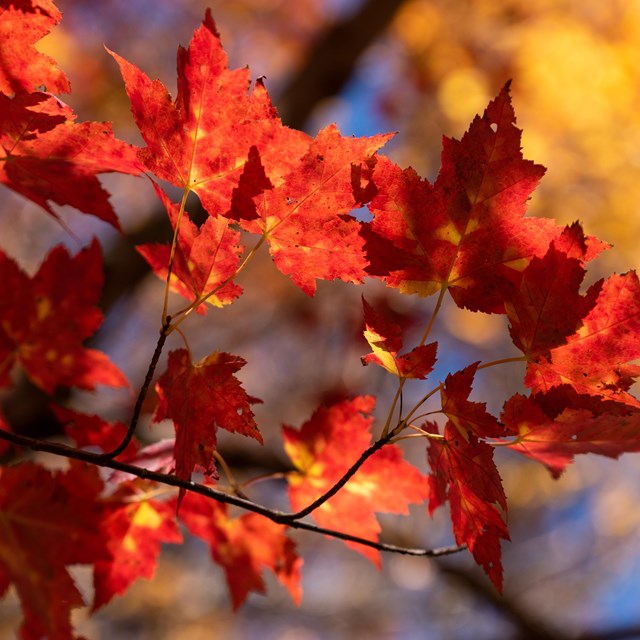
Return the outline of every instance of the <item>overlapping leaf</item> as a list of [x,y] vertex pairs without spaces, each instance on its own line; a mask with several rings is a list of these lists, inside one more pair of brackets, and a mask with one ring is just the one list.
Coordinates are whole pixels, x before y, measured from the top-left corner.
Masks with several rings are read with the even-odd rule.
[[66,76],[58,67],[53,59],[37,51],[34,44],[48,33],[61,20],[61,13],[51,0],[1,0],[0,5],[0,92],[8,95],[22,91],[30,92],[43,85],[52,93],[64,93],[70,91],[70,83]]
[[20,362],[31,380],[49,394],[57,385],[74,386],[91,390],[100,384],[117,387],[126,386],[126,379],[117,367],[100,351],[83,348],[82,341],[94,334],[102,322],[102,316],[96,304],[99,299],[103,281],[101,251],[95,240],[91,245],[72,258],[61,245],[53,249],[32,279],[11,259],[0,251],[0,280],[3,284],[0,296],[0,385],[7,386],[10,382],[9,374],[15,362]]
[[0,93],[0,181],[45,209],[52,215],[56,215],[50,204],[69,205],[89,214],[94,215],[118,228],[119,224],[109,200],[109,195],[100,184],[96,174],[107,172],[117,172],[138,175],[141,170],[134,147],[115,138],[110,124],[94,122],[75,123],[76,116],[69,107],[50,94],[20,92],[12,100]]
[[178,543],[183,540],[175,518],[175,505],[145,497],[156,485],[137,480],[123,485],[105,503],[100,532],[106,541],[109,557],[94,562],[94,585],[95,591],[92,609],[94,611],[108,603],[114,596],[122,594],[139,578],[151,579],[155,573],[162,543]]
[[463,370],[447,376],[445,383],[441,390],[442,411],[461,436],[468,442],[471,434],[477,438],[496,437],[504,435],[504,427],[498,422],[497,418],[487,411],[485,403],[474,402],[469,400],[474,377],[479,363],[477,362],[470,365]]
[[[372,418],[370,414],[376,401],[372,397],[362,396],[319,409],[299,430],[285,426],[283,432],[286,452],[297,469],[287,475],[291,505],[296,512],[307,506],[335,484],[356,461],[370,444]],[[374,512],[407,514],[409,504],[423,502],[427,496],[425,479],[415,467],[405,461],[398,445],[388,445],[372,455],[338,493],[313,511],[312,515],[320,525],[376,541],[381,529]],[[379,567],[380,558],[377,550],[354,543],[345,543],[360,552]]]
[[[242,289],[230,281],[238,267],[243,248],[240,244],[240,234],[231,228],[229,220],[221,217],[209,217],[199,229],[189,218],[186,210],[180,222],[170,284],[171,288],[192,302],[204,295],[215,291],[216,293],[207,297],[207,302],[219,307],[231,302],[241,294]],[[139,245],[137,249],[149,263],[159,277],[166,280],[171,249],[169,245]],[[177,225],[179,214],[179,207],[170,201],[164,192],[156,187],[156,192],[165,206],[174,229]],[[198,312],[205,313],[207,308],[199,304]]]
[[0,469],[0,596],[14,583],[24,614],[21,637],[26,640],[38,640],[42,638],[73,638],[70,615],[72,609],[85,604],[67,569],[71,565],[81,563],[93,563],[109,558],[105,542],[100,532],[101,508],[98,499],[103,486],[97,469],[72,461],[69,471],[53,473],[30,462]]
[[433,187],[410,169],[404,171],[386,159],[379,160],[374,176],[378,192],[369,207],[374,216],[373,230],[405,253],[405,259],[393,265],[385,254],[372,256],[371,274],[384,277],[388,285],[407,293],[417,293],[426,297],[447,286],[458,306],[489,312],[505,312],[500,290],[507,283],[519,280],[521,270],[534,255],[544,255],[551,241],[561,232],[552,220],[524,218],[528,199],[544,173],[544,168],[522,158],[520,147],[521,131],[514,126],[515,118],[507,86],[489,105],[482,117],[476,117],[469,130],[460,141],[444,137],[441,170]]
[[[252,437],[262,443],[262,437],[257,427],[251,407],[257,400],[248,396],[234,374],[246,364],[242,358],[225,353],[215,352],[194,364],[187,349],[179,349],[170,353],[166,372],[161,377],[156,385],[159,401],[153,420],[157,422],[166,418],[172,419],[176,430],[176,440],[174,452],[176,464],[175,471],[178,478],[189,480],[194,469],[200,470],[211,477],[217,477],[213,456],[217,441],[217,429],[220,428]],[[180,498],[185,493],[181,489]]]
[[237,609],[245,600],[250,592],[265,593],[266,589],[262,574],[264,568],[270,569],[298,605],[301,597],[300,576],[302,561],[297,555],[295,543],[287,537],[285,527],[254,513],[246,514],[233,519],[229,514],[227,506],[213,501],[200,495],[189,493],[183,500],[180,511],[180,517],[190,532],[204,540],[209,546],[213,560],[222,566],[230,591],[233,608]]
[[506,429],[518,438],[509,447],[544,464],[554,477],[558,478],[576,454],[593,453],[615,458],[625,452],[640,451],[640,408],[590,395],[577,394],[570,385],[562,385],[528,398],[517,393],[505,403],[502,416]]
[[[503,579],[500,544],[502,539],[510,540],[505,519],[507,504],[500,476],[493,460],[493,448],[471,434],[465,439],[452,423],[447,422],[442,440],[429,440],[428,458],[431,469],[429,477],[429,512],[433,513],[436,508],[449,501],[456,543],[467,545],[477,563],[483,568],[497,589],[501,591]],[[428,423],[423,427],[427,431],[437,434],[437,425]]]
[[431,343],[427,345],[420,345],[403,355],[398,357],[398,353],[402,347],[401,326],[387,320],[380,314],[375,311],[363,297],[365,328],[364,335],[373,352],[361,358],[363,364],[375,363],[402,378],[413,378],[424,379],[432,370],[436,360],[437,343]]
[[369,261],[366,255],[362,224],[348,214],[351,210],[366,203],[372,192],[371,175],[376,162],[375,153],[392,135],[375,135],[368,138],[344,138],[332,124],[319,132],[315,139],[309,140],[306,152],[279,183],[272,179],[274,186],[255,198],[258,218],[252,221],[241,221],[247,230],[264,235],[268,241],[274,261],[282,273],[289,275],[296,285],[309,295],[314,295],[317,279],[331,280],[338,279],[359,284],[363,281]]
[[588,250],[585,237],[577,223],[571,227],[567,227],[556,241],[552,242],[543,258],[534,257],[524,271],[518,288],[509,296],[509,288],[505,289],[505,305],[510,323],[510,332],[515,344],[530,361],[540,356],[549,356],[549,350],[564,344],[569,336],[576,332],[584,318],[596,302],[597,288],[592,288],[588,295],[582,295],[579,290],[585,274],[583,262],[586,258]]
[[529,364],[525,382],[535,392],[544,392],[551,388],[568,383],[580,394],[589,394],[620,401],[640,408],[640,403],[628,391],[635,377],[640,376],[640,367],[633,362],[640,357],[640,284],[634,271],[623,275],[614,275],[591,286],[586,295],[589,300],[595,299],[595,304],[583,319],[579,328],[566,338],[566,343],[551,349],[548,356],[541,356]]

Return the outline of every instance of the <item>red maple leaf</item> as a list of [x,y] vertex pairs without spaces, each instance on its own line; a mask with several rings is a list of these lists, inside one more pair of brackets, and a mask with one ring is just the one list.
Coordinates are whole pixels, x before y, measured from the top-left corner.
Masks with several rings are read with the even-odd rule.
[[52,393],[57,385],[74,386],[90,390],[100,384],[117,387],[126,386],[127,382],[120,370],[100,351],[83,348],[82,341],[94,334],[102,322],[102,315],[96,304],[99,298],[103,281],[101,250],[96,240],[72,258],[64,247],[58,246],[51,251],[33,278],[29,278],[8,256],[0,251],[0,279],[3,283],[3,293],[0,297],[0,385],[10,385],[9,372],[16,361],[20,362],[31,380],[48,393]]
[[542,355],[529,362],[525,382],[534,392],[543,392],[563,384],[570,384],[579,394],[589,394],[620,401],[640,408],[640,403],[628,391],[635,377],[640,376],[640,367],[632,362],[640,357],[640,283],[634,271],[623,275],[612,275],[606,280],[597,282],[587,291],[586,298],[595,302],[577,330],[566,338],[566,343],[550,349],[548,356]]
[[73,638],[70,620],[71,609],[85,604],[68,571],[70,565],[92,563],[107,559],[108,553],[100,530],[101,508],[98,500],[102,487],[97,468],[71,461],[69,471],[53,473],[32,463],[0,468],[0,596],[14,583],[25,616],[20,636],[26,640],[38,640],[42,638]]
[[[373,177],[378,190],[369,207],[374,217],[371,229],[404,253],[404,259],[390,261],[387,254],[371,254],[370,273],[383,277],[389,286],[427,297],[446,286],[458,305],[473,310],[504,313],[504,307],[501,292],[507,282],[519,281],[522,268],[534,255],[544,255],[551,241],[559,235],[559,228],[552,220],[524,217],[529,197],[544,173],[544,167],[523,159],[520,147],[521,131],[514,126],[515,117],[507,87],[489,104],[483,116],[474,118],[469,130],[460,141],[444,137],[441,170],[433,186],[419,177],[413,169],[402,170],[385,158],[380,158]],[[601,244],[592,249],[597,253]]]
[[476,437],[496,437],[504,435],[504,428],[493,415],[486,410],[486,404],[471,401],[468,399],[472,389],[472,385],[479,361],[470,365],[463,370],[447,376],[445,383],[441,390],[441,400],[442,412],[446,415],[450,422],[464,439],[468,441],[470,433]]
[[[470,433],[465,440],[452,423],[447,422],[442,440],[430,439],[428,446],[428,458],[431,469],[429,480],[429,513],[433,513],[436,508],[449,501],[456,544],[466,544],[476,561],[485,571],[498,590],[502,590],[502,570],[500,540],[509,538],[505,517],[507,506],[500,476],[493,460],[493,448],[487,444],[479,441]],[[430,433],[437,433],[437,425],[428,422],[423,428]]]
[[508,447],[545,465],[554,477],[558,478],[576,454],[593,453],[615,458],[625,452],[640,451],[640,409],[626,404],[603,399],[590,395],[581,395],[568,385],[562,385],[528,398],[517,393],[505,403],[502,416],[506,429],[518,438]]
[[[225,353],[215,352],[194,364],[187,349],[179,349],[170,353],[166,372],[161,377],[156,385],[159,401],[153,419],[154,423],[169,417],[173,420],[176,431],[175,456],[177,477],[188,481],[194,469],[201,470],[211,477],[217,477],[213,455],[217,441],[217,429],[220,428],[252,437],[262,443],[262,437],[257,427],[250,405],[258,401],[246,394],[239,381],[234,375],[245,363],[242,358]],[[184,490],[180,491],[180,499],[184,494]]]
[[100,184],[96,174],[107,172],[117,172],[138,175],[141,170],[134,147],[115,138],[110,124],[93,122],[75,123],[76,116],[69,107],[50,94],[21,92],[11,99],[0,93],[0,181],[45,209],[50,214],[57,217],[49,202],[72,206],[84,212],[98,217],[119,229],[119,223],[109,201],[109,195]]
[[213,560],[222,566],[229,587],[234,611],[244,602],[251,591],[265,594],[266,588],[261,574],[264,568],[270,569],[287,590],[295,603],[299,604],[301,596],[300,575],[302,560],[297,556],[295,543],[286,536],[286,527],[254,513],[245,514],[237,518],[230,517],[227,506],[197,494],[188,493],[182,502],[180,510],[180,518],[192,534],[204,540],[209,546]]
[[95,591],[92,612],[108,603],[115,595],[124,593],[134,581],[141,577],[151,579],[155,573],[157,562],[161,549],[161,543],[182,543],[182,537],[175,518],[175,505],[147,498],[147,494],[156,487],[155,483],[146,483],[137,479],[122,485],[105,502],[100,532],[106,541],[109,557],[94,562],[94,585]]
[[[241,294],[242,289],[230,281],[238,267],[243,248],[240,244],[240,234],[230,227],[230,220],[220,217],[209,217],[199,228],[190,220],[185,210],[180,224],[170,283],[171,288],[192,302],[206,294],[218,290],[215,294],[208,297],[207,302],[219,307],[230,303]],[[171,249],[170,245],[149,244],[137,246],[137,249],[149,263],[155,272],[161,279],[166,280]],[[165,206],[174,229],[178,221],[179,207],[170,201],[164,192],[156,186],[156,192]],[[198,313],[206,313],[205,305],[198,305]]]
[[[96,448],[105,453],[115,450],[124,440],[129,428],[122,422],[111,423],[96,415],[87,415],[71,409],[53,405],[52,409],[57,419],[64,424],[65,433],[80,447],[87,448]],[[138,441],[132,439],[124,451],[116,458],[121,461],[129,462],[135,459],[139,449]]]
[[9,94],[25,91],[30,92],[43,85],[50,91],[56,93],[65,93],[70,91],[70,83],[66,76],[57,66],[53,59],[37,51],[33,45],[48,33],[60,21],[62,14],[51,0],[3,0],[0,4],[0,93]]
[[331,280],[340,279],[346,282],[361,283],[366,274],[365,269],[369,263],[365,250],[365,241],[361,223],[349,214],[352,209],[362,206],[369,199],[371,173],[376,161],[375,153],[393,134],[378,135],[367,138],[343,138],[333,124],[319,132],[315,139],[309,139],[306,151],[292,167],[289,173],[275,180],[267,163],[267,173],[275,187],[265,191],[255,198],[258,219],[241,221],[245,229],[262,234],[267,240],[276,266],[308,295],[314,295],[317,279]]
[[[140,159],[157,177],[179,187],[196,192],[206,210],[213,216],[227,214],[231,208],[234,191],[238,186],[249,157],[262,149],[274,137],[285,139],[290,156],[297,158],[296,141],[306,139],[307,135],[283,127],[261,82],[257,83],[252,92],[248,93],[250,81],[248,69],[230,70],[211,13],[207,10],[202,26],[196,30],[188,49],[178,48],[178,92],[175,102],[161,82],[151,80],[137,67],[111,51],[120,67],[136,123],[147,146],[138,152]],[[259,180],[248,189],[254,195],[271,185],[262,172],[250,176]],[[247,193],[238,193],[239,203],[247,204]],[[278,162],[286,166],[290,160],[279,153]]]
[[517,290],[510,295],[505,295],[505,305],[510,324],[510,333],[515,344],[530,361],[541,355],[548,357],[550,349],[560,346],[579,328],[584,318],[596,302],[597,290],[592,289],[589,295],[582,295],[579,290],[585,274],[583,262],[586,258],[588,250],[585,237],[579,225],[575,224],[566,228],[558,239],[552,242],[543,258],[534,257],[524,270]]
[[402,378],[411,378],[424,379],[432,370],[436,360],[437,343],[431,343],[427,345],[419,345],[406,354],[398,357],[398,353],[402,347],[402,335],[401,327],[397,324],[387,320],[373,309],[363,297],[365,327],[364,336],[374,352],[361,358],[363,364],[375,363]]
[[[372,416],[375,400],[367,395],[340,402],[329,407],[322,407],[298,430],[288,426],[283,429],[285,449],[296,469],[287,476],[291,506],[296,511],[306,507],[335,484],[356,461],[370,444]],[[408,504],[423,502],[427,496],[425,477],[416,468],[404,460],[401,449],[396,445],[386,445],[370,457],[338,493],[313,511],[312,515],[319,525],[376,541],[381,529],[374,512],[408,514]],[[346,543],[380,567],[380,556],[378,550],[350,542]]]

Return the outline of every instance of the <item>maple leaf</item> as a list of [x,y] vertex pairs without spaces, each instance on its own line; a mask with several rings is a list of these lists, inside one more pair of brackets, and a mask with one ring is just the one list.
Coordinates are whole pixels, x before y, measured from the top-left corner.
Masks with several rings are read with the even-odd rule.
[[[373,176],[378,192],[368,207],[374,218],[371,229],[404,253],[404,260],[389,261],[387,254],[371,254],[370,274],[384,278],[387,284],[404,292],[427,296],[447,287],[458,306],[486,312],[504,313],[504,306],[501,292],[507,282],[519,281],[521,270],[534,255],[544,255],[551,241],[559,235],[559,228],[552,220],[524,217],[529,197],[544,173],[544,167],[523,159],[520,147],[521,131],[514,126],[515,118],[507,85],[489,105],[481,118],[477,116],[461,141],[444,137],[441,170],[434,185],[420,178],[412,168],[403,170],[385,158],[380,158]],[[593,240],[590,257],[602,249],[602,244]]]
[[[75,442],[78,447],[96,448],[105,453],[115,450],[124,440],[128,431],[128,427],[120,421],[109,423],[100,416],[84,414],[74,410],[57,406],[52,406],[53,413],[60,422],[64,424],[65,433]],[[115,459],[125,462],[130,462],[136,458],[139,448],[137,441],[132,439],[122,453]]]
[[[309,139],[307,150],[280,181],[270,180],[276,186],[265,191],[255,198],[258,217],[254,220],[240,220],[242,226],[249,231],[262,234],[267,240],[276,266],[308,295],[314,295],[316,288],[316,279],[332,280],[340,279],[346,282],[362,283],[369,261],[366,255],[363,224],[348,214],[354,208],[363,206],[371,194],[370,183],[372,171],[376,161],[375,153],[393,134],[378,135],[367,138],[346,138],[341,136],[334,124],[319,132],[315,139]],[[267,175],[271,177],[268,167]]]
[[50,32],[53,27],[59,23],[62,14],[51,0],[1,0],[0,5],[0,92],[10,94],[22,91],[30,92],[44,84],[48,90],[55,93],[66,93],[70,91],[70,83],[66,76],[57,66],[53,59],[37,51],[33,45]]
[[402,378],[413,378],[424,379],[432,370],[436,360],[437,343],[431,343],[427,345],[419,345],[406,354],[398,357],[398,352],[402,347],[401,327],[395,323],[387,321],[383,316],[375,311],[363,297],[362,299],[364,310],[365,327],[364,336],[374,352],[361,358],[363,364],[375,363]]
[[[288,426],[283,427],[285,450],[297,469],[287,475],[289,496],[293,510],[297,511],[307,506],[337,483],[370,444],[372,418],[370,414],[376,404],[373,397],[361,396],[318,409],[308,421],[298,430]],[[377,540],[381,529],[374,512],[408,514],[408,504],[423,502],[427,496],[426,480],[416,468],[404,460],[401,449],[396,445],[386,445],[371,456],[337,494],[313,511],[312,515],[319,525],[371,540]],[[347,541],[347,545],[363,554],[376,565],[380,567],[380,556],[377,550]]]
[[94,215],[119,229],[119,224],[109,200],[109,195],[100,184],[96,174],[106,172],[117,172],[138,175],[141,171],[134,147],[115,138],[110,123],[85,122],[75,123],[76,116],[69,107],[53,96],[45,93],[19,93],[11,99],[0,93],[0,181],[37,204],[53,216],[57,217],[49,202],[72,206],[86,213]]
[[[252,92],[248,92],[250,82],[248,69],[230,70],[211,13],[207,10],[201,27],[196,30],[188,49],[178,48],[178,91],[175,102],[161,82],[151,80],[137,67],[115,53],[110,52],[119,65],[131,104],[133,116],[147,146],[138,152],[140,159],[157,177],[174,185],[197,193],[205,209],[214,217],[228,212],[248,159],[275,137],[285,142],[291,158],[297,158],[296,145],[307,138],[306,134],[283,127],[261,81],[257,82]],[[271,185],[262,173],[258,185],[252,185],[249,192],[256,194]],[[237,202],[247,203],[247,193],[243,189],[235,194]],[[287,158],[277,160],[286,167],[289,162]]]
[[102,314],[96,305],[103,283],[101,250],[96,239],[91,245],[72,258],[63,246],[57,246],[48,255],[33,278],[29,278],[12,259],[0,251],[0,279],[4,286],[0,302],[0,385],[10,385],[10,370],[16,361],[20,362],[30,379],[50,395],[57,385],[75,386],[92,391],[98,384],[116,387],[127,386],[127,380],[117,367],[100,351],[83,348],[82,341],[94,334],[102,322]]
[[486,410],[486,404],[471,401],[468,399],[472,389],[472,384],[479,362],[475,362],[461,371],[448,375],[441,390],[441,401],[442,411],[453,426],[465,440],[469,441],[469,435],[472,434],[476,437],[495,437],[504,435],[504,428],[493,415]]
[[509,432],[518,438],[508,447],[545,465],[554,478],[558,478],[575,456],[582,453],[593,453],[615,458],[625,452],[640,451],[640,409],[623,403],[606,400],[590,395],[581,395],[568,385],[562,385],[549,390],[546,394],[540,393],[528,398],[517,393],[504,404],[502,419]]
[[566,343],[550,349],[548,356],[542,355],[529,362],[524,383],[535,392],[543,392],[563,384],[570,384],[579,394],[589,394],[623,402],[640,408],[640,403],[627,392],[633,381],[640,373],[640,367],[632,362],[640,357],[640,283],[634,271],[621,275],[613,275],[592,285],[585,296],[589,301],[595,298],[595,303],[583,319],[578,329],[566,338]]
[[[153,421],[158,422],[166,418],[172,418],[176,431],[175,455],[177,477],[188,481],[194,469],[199,469],[211,477],[217,477],[213,456],[217,441],[217,429],[220,428],[252,437],[262,443],[262,437],[257,427],[250,405],[258,401],[248,396],[234,374],[246,363],[242,358],[221,352],[215,352],[194,364],[187,349],[179,349],[170,353],[166,372],[161,376],[156,386],[159,399]],[[180,500],[185,493],[181,489]]]
[[[466,439],[461,436],[457,428],[450,421],[446,424],[442,440],[430,439],[428,446],[428,459],[431,469],[429,477],[429,513],[433,514],[436,508],[449,501],[456,544],[466,544],[476,561],[485,571],[498,590],[502,591],[502,570],[500,539],[510,540],[504,517],[507,508],[506,499],[499,474],[493,460],[493,448],[469,433]],[[423,429],[431,433],[437,433],[437,425],[427,422]]]
[[523,272],[518,290],[514,290],[511,295],[505,295],[505,306],[510,323],[510,333],[515,345],[524,353],[529,361],[541,355],[548,357],[549,350],[566,343],[568,337],[580,327],[583,319],[596,302],[597,289],[592,289],[588,295],[582,295],[579,290],[585,274],[583,263],[588,251],[585,238],[579,225],[575,224],[566,228],[558,239],[552,242],[543,258],[534,257]]
[[[185,210],[180,224],[170,283],[171,288],[192,302],[209,292],[218,291],[206,299],[208,303],[220,307],[231,302],[241,294],[242,289],[230,281],[238,267],[243,248],[240,244],[240,234],[229,227],[230,221],[221,217],[209,217],[199,229],[189,218]],[[136,247],[138,251],[149,263],[155,272],[161,279],[166,280],[171,249],[170,245],[149,244]],[[174,229],[178,223],[179,206],[171,202],[163,191],[154,184],[157,194],[165,206]],[[197,309],[198,313],[206,313],[205,305],[199,305]]]
[[231,596],[234,611],[244,602],[251,591],[265,594],[266,588],[261,574],[264,567],[270,569],[287,590],[295,603],[299,604],[301,596],[300,575],[302,560],[297,556],[295,543],[286,536],[286,527],[254,513],[245,514],[237,518],[231,518],[226,505],[194,493],[188,493],[183,500],[180,510],[180,518],[192,534],[202,539],[209,545],[212,558],[223,568]]
[[75,564],[89,564],[108,558],[105,542],[100,532],[101,509],[98,500],[102,487],[97,468],[71,461],[69,471],[53,473],[33,463],[25,463],[0,469],[0,595],[10,583],[14,584],[23,609],[24,619],[20,635],[26,640],[37,640],[41,638],[73,638],[70,622],[71,609],[85,604],[66,567]]
[[146,498],[145,494],[155,487],[155,483],[136,480],[120,486],[117,492],[110,496],[105,503],[103,517],[101,523],[101,532],[106,541],[109,557],[94,563],[94,583],[95,591],[92,612],[108,603],[114,595],[124,593],[134,581],[141,577],[151,579],[155,573],[162,543],[182,543],[182,537],[175,518],[175,505]]

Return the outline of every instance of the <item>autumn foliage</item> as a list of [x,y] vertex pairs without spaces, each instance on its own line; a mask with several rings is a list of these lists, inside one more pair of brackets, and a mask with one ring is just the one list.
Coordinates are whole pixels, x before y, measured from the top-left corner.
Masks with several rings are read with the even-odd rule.
[[[635,272],[613,276],[582,289],[587,263],[608,246],[574,225],[564,228],[549,219],[525,217],[528,200],[545,172],[543,167],[523,158],[508,83],[459,140],[444,138],[441,169],[434,184],[379,153],[392,134],[360,138],[344,136],[331,124],[314,137],[283,126],[262,81],[251,86],[248,69],[231,70],[209,11],[187,49],[179,47],[177,96],[113,51],[145,146],[139,149],[116,139],[109,123],[77,122],[73,111],[56,96],[71,89],[59,66],[32,46],[62,18],[51,0],[0,2],[0,180],[54,216],[51,204],[70,205],[119,229],[118,219],[97,176],[105,172],[141,175],[151,180],[175,233],[172,245],[143,245],[136,248],[166,285],[159,340],[129,426],[55,406],[69,444],[39,441],[13,432],[0,415],[6,463],[0,470],[0,594],[14,584],[24,612],[22,638],[72,638],[71,608],[87,605],[95,612],[141,577],[152,578],[162,543],[181,543],[185,531],[204,540],[226,576],[234,609],[253,591],[264,592],[263,570],[270,570],[299,603],[302,562],[289,535],[292,527],[338,538],[379,566],[380,552],[400,550],[382,542],[377,512],[409,515],[409,504],[433,511],[446,504],[450,509],[455,545],[466,547],[499,591],[502,587],[501,540],[508,540],[507,500],[494,459],[495,447],[507,447],[545,465],[556,478],[580,452],[614,456],[640,449],[640,402],[629,391],[640,370],[640,285]],[[319,407],[302,426],[283,425],[282,445],[292,464],[286,476],[290,513],[252,501],[250,487],[233,482],[216,447],[219,429],[263,442],[253,409],[259,402],[236,376],[246,363],[241,356],[216,350],[195,361],[188,343],[188,316],[233,303],[243,293],[235,279],[264,243],[277,269],[311,297],[319,280],[340,280],[357,285],[372,277],[405,295],[437,297],[418,344],[406,344],[402,328],[363,298],[363,325],[370,352],[361,354],[364,365],[382,367],[398,390],[379,424],[373,417],[376,398],[364,394]],[[126,386],[126,378],[103,352],[83,345],[101,326],[102,252],[96,240],[72,255],[62,245],[50,251],[32,278],[8,255],[0,251],[0,386],[10,388],[21,371],[47,395],[62,387]],[[522,356],[472,363],[441,381],[429,380],[439,351],[431,329],[447,292],[460,308],[508,317],[510,337]],[[499,417],[471,397],[474,381],[484,368],[522,361],[527,394],[507,398]],[[158,394],[153,421],[172,420],[176,441],[141,447],[134,432],[153,379]],[[86,604],[67,570],[73,563],[93,566],[94,601]],[[67,468],[55,471],[27,459],[30,448],[69,457]],[[166,370],[153,377],[168,334],[180,334],[185,346],[169,352]],[[427,391],[415,406],[403,406],[403,389],[426,379]],[[185,207],[190,192],[199,198],[209,217],[198,227]],[[425,469],[409,464],[397,442],[424,449]],[[417,556],[436,556],[460,550],[399,549]],[[160,182],[182,189],[181,202],[172,202]],[[424,411],[424,404],[439,396],[438,411]],[[371,223],[351,213],[366,205]]]

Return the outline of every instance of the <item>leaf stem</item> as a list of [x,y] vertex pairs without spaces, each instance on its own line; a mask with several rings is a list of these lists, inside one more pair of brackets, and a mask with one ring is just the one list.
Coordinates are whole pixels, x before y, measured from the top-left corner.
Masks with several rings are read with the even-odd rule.
[[448,287],[446,285],[442,285],[439,294],[434,310],[432,314],[428,325],[419,343],[419,347],[420,346],[424,345],[429,336],[435,322],[437,316],[442,306],[446,292]]
[[222,455],[216,450],[213,451],[213,456],[218,462],[222,468],[225,475],[233,493],[238,496],[243,498],[248,499],[248,496],[244,493],[240,487],[240,484],[236,480],[230,468],[227,464]]
[[175,226],[169,260],[166,280],[165,285],[164,299],[162,315],[162,323],[163,325],[167,324],[168,303],[169,299],[170,283],[172,273],[173,263],[175,256],[178,240],[180,225],[184,214],[187,198],[190,190],[187,186],[184,190],[181,202],[177,221]]
[[526,362],[527,358],[523,355],[524,356],[517,356],[506,358],[496,360],[484,363],[479,364],[476,370],[484,369],[490,367],[508,363],[515,362]]

